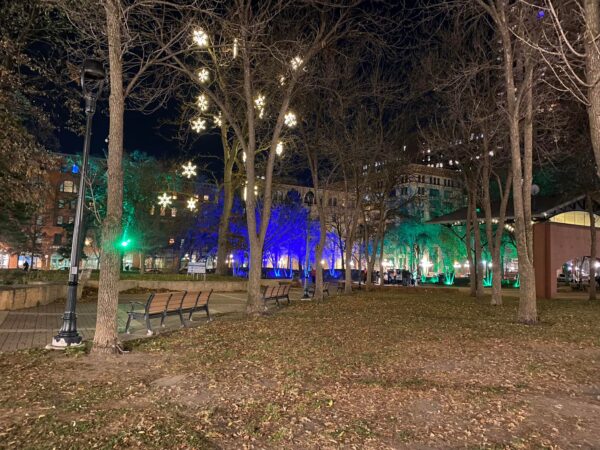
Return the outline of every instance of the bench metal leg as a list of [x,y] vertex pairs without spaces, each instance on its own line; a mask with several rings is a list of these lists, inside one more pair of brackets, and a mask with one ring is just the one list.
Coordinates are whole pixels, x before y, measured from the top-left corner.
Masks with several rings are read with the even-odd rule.
[[163,314],[161,318],[160,326],[164,328],[165,327],[164,322],[166,318],[166,314]]
[[130,332],[129,330],[132,318],[132,315],[130,314],[128,314],[128,318],[126,323],[125,332],[128,334],[130,334]]
[[147,334],[148,336],[153,335],[153,331],[151,326],[150,317],[147,315],[145,319],[146,320]]
[[206,311],[207,317],[209,322],[213,320],[212,319],[210,316],[209,310],[207,306]]
[[185,324],[182,312],[180,310],[179,315],[180,320],[181,324],[181,327],[186,327],[186,324]]

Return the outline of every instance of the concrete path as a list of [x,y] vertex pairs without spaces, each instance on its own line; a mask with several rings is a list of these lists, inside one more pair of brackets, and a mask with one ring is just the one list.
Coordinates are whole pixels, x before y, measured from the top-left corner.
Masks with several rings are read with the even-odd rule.
[[[62,316],[65,306],[64,302],[57,302],[52,304],[21,310],[0,312],[0,352],[4,352],[30,348],[43,348],[52,341],[52,337],[56,335],[62,323]],[[211,315],[216,317],[220,315],[243,312],[245,308],[246,292],[229,292],[227,293],[213,293],[210,302]],[[96,319],[96,303],[95,298],[78,303],[77,308],[77,324],[78,330],[84,340],[93,339]],[[143,301],[147,298],[147,294],[121,294],[119,298],[119,311],[118,316],[120,332],[124,331],[130,301]],[[123,335],[124,340],[131,337],[141,337],[146,336],[145,324],[138,321],[133,321],[131,327],[131,335]],[[179,329],[180,325],[179,317],[173,316],[166,319],[164,330]],[[194,324],[202,324],[206,322],[206,316],[202,311],[193,315]],[[160,331],[159,319],[153,319],[152,324],[155,331]]]

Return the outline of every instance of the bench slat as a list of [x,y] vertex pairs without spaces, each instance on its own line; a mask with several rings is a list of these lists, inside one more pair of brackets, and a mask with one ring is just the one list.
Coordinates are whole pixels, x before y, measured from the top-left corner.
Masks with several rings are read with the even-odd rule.
[[186,291],[181,291],[183,292],[174,292],[171,297],[167,306],[167,311],[175,311],[179,309],[181,307],[182,301],[186,295]]
[[152,298],[148,307],[148,312],[151,314],[164,311],[169,303],[169,300],[172,294],[170,293],[156,293]]

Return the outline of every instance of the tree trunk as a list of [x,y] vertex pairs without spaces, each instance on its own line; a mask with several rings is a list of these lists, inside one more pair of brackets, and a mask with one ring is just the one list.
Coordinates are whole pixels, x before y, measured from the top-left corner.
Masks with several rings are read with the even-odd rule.
[[475,297],[477,294],[476,265],[474,262],[472,247],[471,233],[472,215],[472,207],[471,193],[468,193],[469,198],[468,201],[467,214],[467,218],[465,224],[466,227],[465,236],[467,259],[469,266],[470,290],[470,296]]
[[476,299],[482,299],[484,295],[483,282],[484,273],[486,273],[487,267],[487,261],[483,262],[482,254],[481,231],[476,209],[474,205],[473,212],[473,228],[475,252],[475,262],[474,266],[476,271]]
[[248,275],[248,290],[247,307],[246,311],[248,315],[254,317],[262,315],[264,313],[265,309],[264,303],[261,297],[261,286],[262,264],[262,249],[260,246],[257,238],[250,237],[250,251]]
[[586,54],[586,77],[589,88],[588,95],[588,113],[592,145],[596,162],[597,174],[600,178],[600,54],[598,37],[600,34],[600,5],[598,0],[584,0],[585,15],[586,23],[586,36],[585,40]]
[[596,300],[596,243],[597,239],[596,235],[595,218],[592,196],[588,193],[586,197],[586,204],[590,221],[590,240],[591,244],[590,249],[590,254],[589,269],[590,275],[589,300]]
[[123,182],[122,162],[123,142],[124,99],[122,75],[121,30],[120,4],[118,0],[107,0],[105,4],[110,75],[109,120],[109,133],[107,195],[107,211],[103,226],[102,249],[102,258],[100,267],[96,326],[92,352],[97,353],[115,353],[117,349],[118,336],[117,323],[119,272],[121,255],[118,246],[122,226]]
[[324,248],[326,244],[326,219],[324,214],[323,207],[318,207],[320,227],[319,241],[315,250],[315,283],[314,300],[323,300],[323,267],[321,262]]
[[226,275],[228,272],[227,262],[228,246],[228,239],[229,225],[234,196],[234,192],[232,182],[232,173],[226,168],[224,175],[223,194],[223,209],[219,220],[218,231],[217,254],[217,258],[216,275]]
[[518,316],[517,320],[523,323],[533,324],[538,322],[535,283],[535,274],[533,265],[532,242],[527,242],[532,238],[531,213],[531,198],[533,127],[533,82],[532,77],[533,73],[531,57],[525,62],[526,72],[523,83],[528,83],[524,87],[525,91],[524,100],[526,108],[524,124],[524,147],[523,157],[521,156],[520,125],[520,106],[517,98],[514,74],[515,66],[513,51],[513,36],[506,15],[507,3],[502,3],[498,9],[498,14],[495,18],[502,40],[504,58],[503,58],[509,132],[511,159],[513,198],[513,205],[515,221],[515,238],[517,245],[520,283]]

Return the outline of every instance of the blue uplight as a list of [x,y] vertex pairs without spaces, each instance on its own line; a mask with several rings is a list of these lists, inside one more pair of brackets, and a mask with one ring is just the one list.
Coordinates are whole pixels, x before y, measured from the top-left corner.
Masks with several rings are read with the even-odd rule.
[[543,19],[545,16],[545,11],[543,10],[539,10],[537,14],[538,19]]
[[79,167],[75,164],[73,164],[71,171],[74,174],[78,174],[79,172]]

